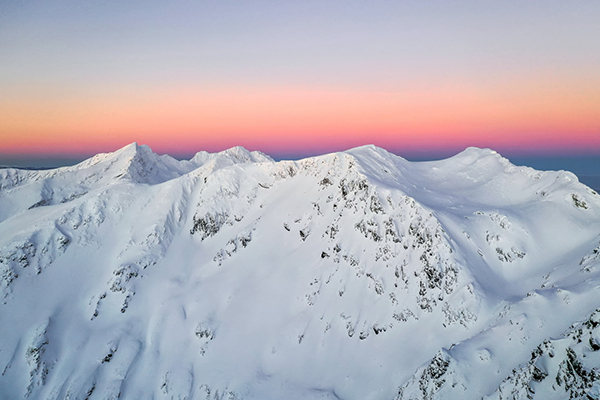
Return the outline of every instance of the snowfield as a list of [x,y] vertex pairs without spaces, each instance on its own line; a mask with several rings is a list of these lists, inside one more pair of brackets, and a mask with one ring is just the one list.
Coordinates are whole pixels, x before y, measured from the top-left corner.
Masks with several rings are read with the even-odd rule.
[[75,166],[41,171],[0,169],[0,399],[373,399],[600,399],[600,196],[568,172],[541,171],[515,166],[492,150],[471,148],[447,160],[413,163],[371,145],[297,161],[276,161],[265,155],[238,147],[214,154],[200,152],[190,160],[179,161],[134,143],[113,153],[99,154]]

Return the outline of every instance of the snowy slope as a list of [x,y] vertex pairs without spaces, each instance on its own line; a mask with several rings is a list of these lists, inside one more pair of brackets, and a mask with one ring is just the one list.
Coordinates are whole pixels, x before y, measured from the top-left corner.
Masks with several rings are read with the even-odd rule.
[[600,392],[600,320],[596,311],[600,306],[600,196],[567,172],[544,172],[513,165],[493,151],[471,148],[445,161],[412,163],[373,146],[296,161],[275,162],[268,156],[238,147],[216,154],[201,152],[184,162],[154,154],[149,147],[133,144],[113,153],[101,154],[72,167],[44,171],[0,170],[0,398],[63,399],[155,398],[160,399],[476,399],[597,397]]

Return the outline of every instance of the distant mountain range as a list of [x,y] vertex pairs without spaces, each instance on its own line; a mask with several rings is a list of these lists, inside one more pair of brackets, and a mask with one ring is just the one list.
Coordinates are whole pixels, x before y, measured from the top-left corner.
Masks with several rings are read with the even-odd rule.
[[97,155],[74,166],[45,170],[1,169],[0,178],[0,398],[57,399],[529,399],[600,398],[600,195],[568,172],[547,172],[516,166],[492,150],[472,148],[446,160],[413,163],[372,145],[297,161],[275,161],[267,155],[237,147],[218,153],[198,152],[192,159],[180,161],[134,143],[113,153]]

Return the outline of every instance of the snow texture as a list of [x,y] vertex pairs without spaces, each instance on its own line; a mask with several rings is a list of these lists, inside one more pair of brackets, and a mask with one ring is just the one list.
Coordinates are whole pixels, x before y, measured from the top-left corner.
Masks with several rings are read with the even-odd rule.
[[43,171],[0,169],[0,397],[8,399],[389,399],[600,399],[600,196],[568,172],[539,171],[514,165],[492,150],[471,148],[447,160],[413,163],[371,145],[298,161],[276,161],[265,155],[238,147],[214,154],[199,152],[190,160],[179,161],[134,143],[113,153],[99,154],[75,166]]

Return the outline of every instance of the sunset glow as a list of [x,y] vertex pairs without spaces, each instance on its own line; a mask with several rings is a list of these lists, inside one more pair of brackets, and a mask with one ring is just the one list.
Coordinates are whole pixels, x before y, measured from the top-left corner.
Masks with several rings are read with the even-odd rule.
[[[494,16],[477,7],[463,15],[452,8],[453,16],[444,16],[442,10],[416,6],[384,6],[399,19],[383,18],[383,29],[375,23],[376,14],[357,20],[359,13],[342,13],[342,21],[331,27],[309,13],[320,7],[310,2],[298,17],[284,14],[297,28],[308,25],[325,36],[317,40],[313,34],[301,39],[278,21],[261,20],[268,28],[244,19],[245,5],[228,16],[249,29],[249,33],[226,31],[225,27],[196,25],[185,18],[185,11],[174,8],[168,24],[174,24],[180,11],[190,53],[183,52],[178,41],[171,49],[167,42],[184,32],[148,31],[145,40],[118,18],[105,15],[94,20],[92,6],[77,9],[79,19],[40,42],[44,32],[27,32],[13,44],[2,43],[0,49],[13,56],[0,70],[0,154],[86,154],[114,150],[133,141],[149,145],[158,153],[191,154],[200,150],[214,151],[237,145],[274,154],[315,154],[373,143],[394,152],[460,150],[468,146],[488,147],[515,153],[600,153],[600,44],[586,48],[580,37],[599,29],[585,23],[600,15],[600,7],[574,9],[565,15],[547,10],[541,11],[513,3]],[[0,33],[14,36],[36,22],[50,30],[62,21],[64,8],[39,4],[49,15],[24,7],[8,10],[26,22],[23,27],[7,21]],[[116,24],[131,47],[127,55],[121,42],[109,33],[106,37],[79,24],[91,18],[100,27]],[[83,36],[97,42],[98,49],[85,48],[67,32],[83,28]],[[573,29],[566,38],[560,28],[552,37],[542,36],[557,29],[550,24],[557,19]],[[507,22],[530,36],[511,38],[501,25]],[[219,7],[204,9],[185,3],[192,12],[221,15]],[[152,12],[142,12],[140,21],[151,22],[158,17]],[[346,24],[357,23],[364,34],[356,37]],[[491,25],[475,35],[471,30],[487,22]],[[520,18],[533,24],[530,31],[519,25]],[[389,43],[380,44],[383,34],[393,34]],[[280,8],[285,14],[297,9],[289,4]],[[33,60],[47,64],[48,68],[27,64]],[[396,27],[395,22],[406,20],[409,28]],[[469,14],[472,24],[457,24]],[[349,49],[355,49],[357,58],[351,59]],[[533,46],[520,48],[522,40]],[[209,40],[207,34],[222,35]],[[346,32],[349,39],[336,38]],[[485,45],[481,35],[491,41]]]

